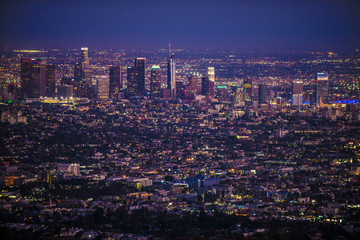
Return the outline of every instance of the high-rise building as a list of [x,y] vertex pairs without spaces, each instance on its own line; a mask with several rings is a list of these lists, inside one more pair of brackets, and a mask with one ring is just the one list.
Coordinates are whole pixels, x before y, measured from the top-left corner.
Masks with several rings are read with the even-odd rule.
[[292,92],[291,101],[293,106],[299,106],[303,105],[303,82],[301,81],[293,81],[292,84]]
[[145,95],[146,91],[145,86],[145,77],[146,59],[144,58],[136,58],[135,61],[135,66],[133,67],[128,67],[127,70],[127,89],[128,97],[137,96],[141,96]]
[[128,67],[127,70],[127,93],[129,97],[136,96],[138,95],[137,75],[138,74],[135,67]]
[[202,88],[201,89],[201,94],[205,96],[209,96],[209,88],[210,82],[208,77],[202,77],[201,84]]
[[110,98],[115,98],[115,95],[121,92],[122,86],[121,71],[119,66],[113,66],[109,68],[109,90]]
[[137,84],[137,95],[144,95],[146,94],[145,83],[145,79],[146,59],[144,58],[135,58],[135,68],[137,72],[136,78]]
[[81,56],[80,61],[75,64],[74,69],[74,86],[73,84],[74,95],[77,97],[81,97],[92,98],[94,95],[94,89],[92,81],[92,75],[88,54],[88,48],[86,47],[82,47],[81,50]]
[[244,82],[243,86],[244,90],[244,100],[247,101],[252,101],[252,79],[245,79]]
[[76,62],[75,66],[74,67],[74,79],[76,82],[81,81],[82,81],[81,67],[81,63],[80,62]]
[[173,99],[177,98],[176,97],[176,65],[174,57],[174,54],[172,54],[169,59],[167,65],[167,88],[170,89],[170,97]]
[[193,75],[192,75],[188,77],[188,90],[192,93],[194,94],[192,95],[198,95],[200,91],[199,90],[199,81],[197,76]]
[[45,96],[50,97],[55,97],[55,93],[56,85],[55,87],[56,77],[56,70],[54,65],[46,65],[46,77],[45,75],[46,81],[45,92]]
[[209,79],[210,83],[209,86],[209,96],[210,98],[214,98],[215,94],[215,88],[214,90],[215,82],[215,68],[213,67],[208,67],[207,75]]
[[101,75],[103,76],[98,76],[97,81],[97,98],[100,100],[105,100],[109,99],[109,77],[106,75]]
[[47,64],[45,58],[36,58],[38,59],[30,58],[21,58],[21,79],[23,95],[24,98],[52,97],[55,97],[55,66]]
[[34,85],[32,81],[31,75],[32,69],[32,62],[31,58],[22,57],[21,60],[21,65],[20,76],[21,80],[22,94],[23,98],[32,97],[33,97],[33,89]]
[[266,103],[266,97],[267,99],[266,93],[267,89],[265,84],[259,84],[258,87],[258,100],[259,104],[263,104]]
[[315,90],[316,94],[316,106],[320,106],[323,104],[328,104],[329,100],[329,82],[328,73],[324,72],[319,72],[318,74],[317,72],[317,77],[315,82],[316,88]]
[[293,81],[292,84],[292,94],[303,94],[303,82],[301,81],[295,80],[297,81]]
[[91,71],[90,66],[88,55],[88,48],[86,47],[82,47],[81,50],[81,78],[85,81],[87,85],[92,86],[92,75]]
[[161,97],[161,71],[159,66],[157,65],[153,65],[151,69],[150,86],[151,97],[154,98],[154,97],[156,98]]

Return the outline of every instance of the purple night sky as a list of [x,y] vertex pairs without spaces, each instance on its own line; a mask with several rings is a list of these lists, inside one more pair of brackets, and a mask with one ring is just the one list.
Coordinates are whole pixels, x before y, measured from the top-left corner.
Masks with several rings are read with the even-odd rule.
[[87,46],[93,48],[141,48],[145,49],[166,48],[169,41],[177,48],[194,49],[198,48],[254,50],[352,50],[360,47],[360,5],[359,1],[341,0],[305,0],[301,1],[263,0],[223,0],[219,1],[207,0],[182,0],[168,1],[154,0],[87,1],[51,0],[44,1],[36,0],[31,1],[16,0],[12,1],[1,1],[0,9],[0,47],[33,48],[77,48],[81,46]]

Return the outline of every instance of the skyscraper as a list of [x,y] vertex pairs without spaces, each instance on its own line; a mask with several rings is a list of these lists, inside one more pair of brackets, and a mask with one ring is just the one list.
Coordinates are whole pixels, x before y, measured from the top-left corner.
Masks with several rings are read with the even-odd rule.
[[133,67],[128,67],[127,70],[127,92],[129,97],[134,96],[141,96],[145,95],[146,91],[145,86],[145,77],[146,59],[144,58],[135,58],[135,66]]
[[127,95],[130,97],[138,95],[138,90],[137,92],[138,87],[137,82],[137,74],[138,74],[135,67],[128,67],[127,70]]
[[292,84],[292,93],[291,100],[293,106],[299,106],[303,105],[303,82],[301,81],[293,81]]
[[110,98],[114,98],[116,94],[118,94],[122,88],[121,73],[120,67],[118,66],[113,66],[109,68],[109,90]]
[[202,86],[201,90],[201,94],[205,96],[209,96],[209,89],[210,81],[208,77],[202,77],[202,79],[201,86]]
[[92,72],[91,72],[89,60],[88,55],[88,49],[87,47],[83,47],[82,49],[81,47],[81,56],[80,61],[75,64],[74,69],[74,95],[78,97],[82,97],[91,98],[94,96],[94,90],[92,82]]
[[208,67],[207,75],[209,79],[210,83],[209,84],[209,96],[210,98],[214,98],[215,94],[215,88],[214,90],[215,82],[215,68],[213,67]]
[[259,84],[258,87],[258,100],[259,104],[263,104],[266,103],[266,85],[264,84]]
[[243,86],[244,90],[244,100],[247,101],[252,101],[252,79],[245,79],[244,82]]
[[32,91],[33,85],[31,76],[32,68],[32,63],[31,58],[22,57],[21,60],[21,65],[20,76],[21,80],[22,94],[23,98],[32,97],[33,97]]
[[84,81],[85,79],[85,81],[88,86],[92,86],[92,75],[91,71],[90,66],[88,55],[88,49],[87,47],[83,47],[82,49],[81,47],[81,76]]
[[200,92],[199,85],[199,81],[197,76],[193,75],[192,75],[188,77],[188,90],[194,95],[198,95]]
[[168,61],[167,68],[167,88],[170,89],[170,97],[173,99],[177,98],[176,97],[176,65],[174,57],[174,54],[172,54],[169,59]]
[[135,58],[135,66],[137,73],[136,77],[137,85],[137,95],[145,95],[146,91],[145,86],[145,79],[146,59],[144,58]]
[[36,58],[38,59],[30,58],[21,58],[21,78],[23,97],[26,98],[51,97],[55,97],[55,66],[47,64],[45,58]]
[[328,73],[324,72],[319,72],[318,74],[317,72],[317,77],[315,82],[316,88],[315,90],[316,94],[316,106],[320,106],[323,104],[328,104],[329,100],[329,88]]
[[103,76],[98,76],[97,81],[97,98],[100,100],[105,100],[109,99],[109,77],[106,75],[101,75]]
[[56,70],[54,65],[46,65],[46,77],[45,75],[46,81],[45,92],[45,96],[50,97],[55,97],[55,85],[56,77],[55,79],[56,74]]
[[151,96],[152,98],[156,97],[160,97],[161,95],[161,71],[159,66],[157,65],[153,65],[151,71],[150,84],[150,88]]

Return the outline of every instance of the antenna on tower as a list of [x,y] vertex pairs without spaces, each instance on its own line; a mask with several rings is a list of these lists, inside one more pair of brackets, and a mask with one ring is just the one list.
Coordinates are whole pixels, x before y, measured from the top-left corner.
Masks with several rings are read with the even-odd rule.
[[169,57],[171,54],[171,44],[169,42]]

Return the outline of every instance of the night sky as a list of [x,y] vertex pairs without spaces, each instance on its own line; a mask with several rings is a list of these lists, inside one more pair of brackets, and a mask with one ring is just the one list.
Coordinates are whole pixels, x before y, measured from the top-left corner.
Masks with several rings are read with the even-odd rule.
[[88,1],[50,0],[44,1],[36,0],[28,1],[9,0],[0,2],[0,47],[31,48],[78,48],[82,46],[87,46],[91,48],[110,48],[127,49],[132,48],[151,49],[166,48],[170,41],[175,48],[194,49],[234,49],[255,51],[300,50],[353,50],[360,47],[360,1],[340,0],[300,0],[296,1],[268,0],[195,0],[191,1],[187,0],[150,0]]

